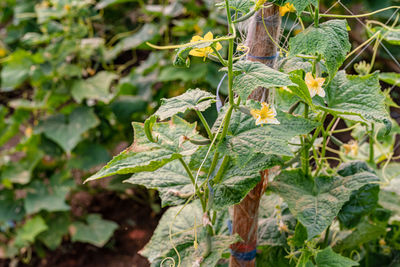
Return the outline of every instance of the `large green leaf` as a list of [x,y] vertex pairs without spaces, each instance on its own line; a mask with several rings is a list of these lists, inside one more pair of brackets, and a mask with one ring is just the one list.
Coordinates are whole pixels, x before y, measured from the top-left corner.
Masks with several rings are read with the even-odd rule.
[[239,61],[233,65],[233,70],[236,75],[233,82],[233,89],[241,98],[242,102],[246,102],[247,99],[251,92],[259,87],[269,88],[273,87],[294,86],[298,86],[291,81],[289,76],[286,74],[273,69],[259,62],[245,61]]
[[243,164],[243,162],[231,163],[228,167],[228,169],[223,176],[221,182],[217,183],[213,188],[214,193],[213,196],[213,208],[219,210],[238,203],[246,196],[249,191],[254,188],[261,179],[260,172],[262,170],[270,168],[283,162],[281,160],[278,156],[272,155],[267,155],[260,153],[256,154],[253,154],[247,164]]
[[[226,138],[226,150],[230,155],[238,160],[241,164],[245,164],[249,161],[251,156],[255,153],[282,155],[292,156],[292,153],[288,145],[288,141],[297,135],[306,134],[315,128],[319,123],[291,115],[278,110],[277,113],[277,118],[281,124],[277,125],[269,125],[257,126],[253,117],[239,111],[234,111],[231,120],[229,127],[228,134]],[[212,129],[216,129],[224,117],[224,112],[221,113]]]
[[[147,188],[158,189],[162,203],[162,207],[184,204],[189,197],[193,194],[193,185],[186,171],[182,165],[179,161],[174,161],[167,164],[159,169],[155,171],[149,172],[143,172],[132,175],[129,179],[124,181],[125,182],[133,184],[137,184],[145,186]],[[200,182],[204,179],[199,179]]]
[[45,120],[40,122],[36,130],[43,133],[50,139],[54,141],[62,147],[65,151],[69,153],[82,139],[82,134],[91,128],[95,127],[99,124],[99,120],[95,114],[92,109],[83,106],[77,108],[67,117],[61,114],[56,115],[49,118]]
[[169,99],[162,99],[162,103],[160,107],[155,114],[157,116],[162,120],[171,117],[176,114],[184,112],[189,109],[200,111],[205,111],[215,100],[215,96],[209,92],[198,89],[190,89],[183,94]]
[[298,15],[300,15],[302,11],[304,11],[305,8],[311,4],[315,6],[316,8],[318,5],[318,1],[316,0],[288,0],[284,3],[289,3],[293,4],[295,8]]
[[46,245],[49,249],[53,250],[57,249],[60,245],[64,236],[68,234],[69,227],[70,223],[69,215],[66,213],[53,213],[51,217],[46,220],[48,227],[46,231],[40,233],[37,238]]
[[[176,253],[173,249],[172,242],[179,252],[181,260],[181,266],[215,266],[221,257],[222,253],[227,252],[230,244],[236,242],[237,238],[229,235],[226,225],[226,221],[229,215],[226,211],[217,214],[217,220],[214,225],[215,235],[211,237],[211,250],[209,255],[205,259],[202,255],[206,248],[206,244],[205,227],[202,228],[203,214],[199,201],[186,205],[180,213],[178,213],[182,206],[170,208],[165,212],[158,225],[150,241],[140,253],[142,255],[148,258],[151,263],[151,266],[158,267],[164,259],[166,263],[172,263],[171,259],[166,259],[168,257],[173,258],[176,266],[178,263],[178,258]],[[194,248],[195,235],[193,231],[195,225],[198,245],[197,249]],[[172,240],[170,241],[170,237],[169,233],[171,225]]]
[[312,26],[289,40],[289,56],[295,56],[300,54],[315,55],[321,55],[323,59],[325,59],[327,69],[330,76],[332,78],[345,59],[346,55],[350,50],[351,47],[347,31],[347,24],[345,20],[331,20],[320,24],[317,28]]
[[40,215],[36,215],[36,216],[26,221],[24,225],[16,231],[15,244],[16,247],[23,247],[29,244],[33,243],[37,235],[38,235],[42,232],[48,229],[47,225],[43,219]]
[[101,101],[108,104],[114,95],[109,92],[109,89],[112,81],[116,79],[119,76],[113,73],[105,71],[101,71],[94,76],[89,78],[85,80],[79,80],[74,82],[72,86],[71,93],[74,99],[79,103],[81,103],[83,99],[92,99]]
[[41,63],[43,60],[40,54],[34,55],[27,51],[23,50],[16,50],[10,57],[3,66],[1,73],[1,84],[0,91],[10,91],[14,89],[23,83],[30,76],[31,72],[31,67],[36,63]]
[[66,197],[69,192],[72,188],[75,183],[73,179],[66,173],[60,173],[54,175],[51,177],[49,185],[47,185],[42,181],[36,180],[32,182],[27,190],[28,192],[26,197],[24,200],[24,206],[27,214],[30,214],[38,212],[41,210],[45,210],[50,212],[55,211],[62,211],[69,210],[70,206],[66,204]]
[[319,267],[346,267],[359,266],[358,262],[356,262],[346,257],[341,256],[341,255],[336,253],[329,247],[328,247],[323,250],[318,252],[318,253],[315,258],[316,266]]
[[87,216],[86,223],[80,222],[74,222],[71,227],[70,232],[71,230],[71,238],[72,242],[83,242],[92,244],[98,247],[103,247],[113,234],[113,233],[119,226],[114,222],[102,219],[100,214],[91,214]]
[[344,203],[348,201],[352,192],[369,183],[378,181],[378,179],[374,174],[364,171],[346,177],[338,176],[329,177],[325,176],[320,176],[313,179],[305,176],[301,170],[293,170],[289,171],[284,171],[279,174],[272,183],[270,187],[282,197],[288,205],[292,213],[307,229],[309,239],[314,237],[326,229],[337,215],[342,207]]
[[173,116],[170,122],[155,123],[152,129],[152,135],[157,141],[153,143],[148,140],[145,133],[144,124],[135,122],[131,123],[134,129],[134,143],[128,148],[115,157],[105,166],[98,172],[85,181],[93,180],[116,174],[124,174],[145,171],[153,171],[163,166],[167,163],[183,156],[188,156],[192,154],[197,150],[198,146],[193,144],[186,140],[186,138],[200,139],[196,131],[196,124],[191,124],[176,116]]
[[328,111],[331,113],[336,114],[344,118],[359,122],[379,122],[387,124],[390,124],[390,118],[385,108],[384,102],[385,98],[380,89],[378,73],[375,73],[361,77],[359,76],[346,75],[344,71],[339,71],[326,89],[325,88],[326,94],[327,107],[321,106],[320,108]]

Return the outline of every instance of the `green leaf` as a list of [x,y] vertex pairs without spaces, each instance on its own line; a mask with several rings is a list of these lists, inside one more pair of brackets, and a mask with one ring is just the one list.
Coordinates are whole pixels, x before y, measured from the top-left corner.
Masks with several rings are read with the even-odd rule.
[[[186,171],[182,165],[179,161],[174,161],[169,163],[157,170],[152,172],[142,172],[133,175],[128,179],[123,182],[134,184],[144,185],[147,188],[158,189],[162,203],[162,207],[168,206],[172,206],[184,204],[187,200],[193,193],[193,185]],[[200,182],[204,179],[199,179]]]
[[[230,0],[229,3],[229,7],[234,10],[237,11],[244,13],[248,13],[253,5],[253,2],[249,0]],[[226,4],[225,2],[221,2],[216,4],[220,9],[224,9],[226,8]]]
[[297,247],[301,247],[305,244],[304,243],[308,238],[307,233],[307,229],[299,222],[298,221],[295,230],[295,232],[293,236],[290,240],[291,244],[292,244]]
[[163,99],[160,107],[155,114],[157,116],[162,120],[171,117],[176,114],[183,113],[188,110],[191,109],[191,110],[204,111],[211,106],[212,103],[215,102],[215,96],[209,92],[198,89],[190,89],[183,94],[176,97],[171,98],[167,99]]
[[[159,223],[149,243],[139,253],[148,258],[152,267],[158,267],[164,259],[166,264],[172,261],[165,258],[172,257],[177,265],[178,259],[169,239],[169,231],[171,225],[172,241],[179,252],[181,260],[181,266],[192,266],[197,263],[202,267],[216,266],[223,253],[228,251],[229,245],[237,241],[237,237],[233,236],[229,236],[228,230],[226,226],[226,221],[229,217],[228,212],[217,213],[215,225],[215,235],[211,237],[211,250],[209,255],[205,259],[202,255],[206,248],[206,234],[205,227],[202,227],[203,213],[199,202],[195,201],[187,205],[182,209],[182,206],[173,207],[168,209],[164,214]],[[198,247],[195,251],[194,244],[195,238],[193,229],[196,224]],[[181,209],[183,210],[178,214]]]
[[387,73],[379,73],[379,79],[385,82],[386,83],[393,85],[399,85],[400,83],[400,74],[398,73],[393,72],[389,72]]
[[176,116],[173,116],[170,122],[154,123],[152,133],[157,142],[150,142],[146,136],[144,129],[144,124],[135,122],[131,123],[134,130],[134,143],[128,148],[115,157],[104,167],[100,171],[88,178],[85,182],[117,174],[124,174],[145,171],[154,171],[163,166],[167,163],[183,156],[188,156],[196,152],[198,146],[187,141],[185,137],[195,139],[199,136],[196,131],[196,124],[191,124]]
[[31,72],[31,67],[37,62],[42,62],[41,58],[37,55],[33,55],[29,52],[24,50],[16,50],[11,56],[10,54],[10,59],[5,62],[2,66],[1,77],[1,84],[0,91],[10,91],[21,85],[24,81],[28,79]]
[[53,250],[57,249],[60,245],[64,236],[66,236],[68,233],[70,222],[69,217],[67,213],[54,213],[52,217],[46,220],[48,225],[48,229],[44,232],[42,232],[38,235],[37,239],[44,243],[49,249]]
[[82,106],[72,111],[72,113],[67,117],[61,114],[56,115],[49,118],[45,120],[40,122],[37,128],[36,127],[37,132],[42,132],[50,139],[54,141],[58,144],[68,153],[82,140],[82,134],[88,130],[95,127],[99,124],[99,120],[96,116],[92,109]]
[[[226,138],[226,150],[232,157],[237,159],[241,164],[245,164],[249,161],[251,156],[255,153],[282,155],[292,156],[292,153],[288,145],[288,141],[294,137],[303,134],[307,134],[316,127],[319,123],[291,115],[278,110],[277,111],[277,118],[281,124],[277,125],[269,125],[257,126],[253,117],[239,111],[233,111],[227,137]],[[219,117],[213,127],[216,130],[224,117],[224,112],[221,112]]]
[[71,242],[82,242],[89,243],[98,247],[103,247],[111,237],[116,229],[118,228],[118,224],[114,222],[102,219],[100,214],[91,214],[87,216],[86,223],[80,222],[74,222],[71,227],[72,227],[71,234]]
[[317,256],[315,257],[315,261],[318,267],[348,267],[357,266],[360,264],[346,257],[341,256],[341,255],[336,253],[329,247],[328,247],[323,250],[318,252]]
[[71,93],[74,99],[79,103],[81,103],[83,99],[92,99],[101,101],[108,104],[114,96],[109,90],[112,81],[119,77],[115,73],[105,71],[101,71],[94,76],[89,78],[85,80],[81,80],[75,81],[72,85],[71,89]]
[[106,148],[99,144],[92,143],[88,142],[80,142],[74,150],[72,157],[68,162],[67,166],[70,168],[74,168],[86,171],[88,171],[92,168],[104,164],[112,158]]
[[[360,221],[363,216],[373,211],[377,205],[379,197],[379,193],[380,189],[378,184],[368,184],[353,192],[348,202],[345,203],[338,215],[339,220],[346,228],[351,228],[357,225]],[[350,162],[341,166],[341,167],[338,173],[343,176],[348,176],[364,170],[366,171],[373,172],[368,166],[365,162]]]
[[160,73],[157,77],[158,82],[166,82],[171,81],[180,80],[184,82],[191,82],[201,80],[207,75],[208,69],[207,65],[205,64],[194,64],[188,68],[177,68],[173,66],[168,66],[162,69]]
[[36,166],[40,161],[44,155],[43,151],[39,150],[36,142],[32,142],[29,146],[25,147],[25,156],[18,161],[14,161],[9,163],[8,165],[4,165],[1,171],[0,177],[2,181],[8,181],[12,183],[21,184],[27,184],[31,180],[33,171]]
[[[247,99],[251,92],[259,87],[269,88],[273,87],[294,86],[298,86],[291,81],[289,76],[286,74],[273,69],[259,62],[245,61],[239,61],[233,65],[233,70],[236,75],[233,82],[233,89],[241,98],[242,102],[246,102]],[[224,67],[223,70],[227,70]]]
[[24,225],[16,231],[15,244],[18,247],[23,247],[34,242],[35,238],[42,232],[48,229],[47,225],[43,219],[40,215],[36,215],[36,216],[26,221]]
[[279,267],[295,267],[296,265],[294,261],[290,261],[286,256],[288,256],[288,255],[285,248],[284,247],[272,246],[260,246],[262,247],[257,247],[258,252],[256,258],[256,267],[264,267],[268,266]]
[[318,5],[318,1],[316,0],[288,0],[284,3],[292,3],[294,6],[298,15],[300,15],[302,11],[304,11],[306,7],[307,7],[311,4],[315,6],[316,8]]
[[289,56],[295,56],[300,54],[315,55],[321,55],[323,59],[325,59],[327,69],[330,77],[333,78],[335,73],[344,61],[347,53],[350,51],[351,47],[347,31],[347,24],[345,20],[330,20],[320,24],[318,28],[312,26],[289,40]]
[[0,194],[0,227],[3,227],[3,223],[4,224],[11,221],[18,221],[22,219],[25,213],[23,207],[23,203],[22,199],[15,200],[14,196],[14,192],[10,190],[1,189]]
[[371,35],[378,31],[381,31],[380,35],[382,36],[385,41],[392,45],[400,45],[400,27],[396,27],[389,29],[390,28],[385,28],[385,29],[381,27],[375,27],[370,29],[370,33],[369,34]]
[[28,192],[26,197],[24,200],[24,206],[27,214],[30,214],[38,212],[41,210],[45,210],[50,212],[57,211],[65,211],[70,209],[69,205],[66,204],[66,197],[69,192],[75,184],[72,178],[66,173],[61,173],[53,175],[51,178],[48,186],[44,182],[37,180],[33,181],[27,190]]
[[227,171],[223,176],[221,182],[213,186],[214,193],[213,204],[213,208],[217,210],[221,210],[227,207],[241,202],[241,201],[257,184],[261,180],[260,171],[281,164],[282,160],[278,157],[274,155],[266,155],[261,153],[251,154],[248,164],[244,164],[244,162],[239,161],[239,162],[230,164]]
[[119,4],[129,2],[134,2],[134,0],[102,0],[98,2],[96,6],[96,9],[103,9],[110,6],[117,4]]
[[363,216],[368,214],[372,212],[378,203],[379,195],[379,185],[375,184],[369,184],[362,187],[357,191],[353,192],[348,202],[345,203],[338,215],[339,221],[347,228],[351,228],[356,226],[360,221]]
[[390,124],[390,118],[385,108],[384,102],[385,98],[380,89],[378,73],[375,73],[361,77],[359,76],[346,75],[344,71],[340,71],[334,78],[325,90],[326,92],[327,107],[320,106],[320,108],[328,111],[333,114],[337,114],[341,117],[358,122],[380,122],[386,124]]
[[379,180],[374,174],[367,172],[360,172],[346,177],[336,176],[331,177],[323,176],[315,177],[313,180],[303,174],[301,170],[282,171],[269,186],[284,199],[293,215],[307,228],[308,238],[311,239],[326,229],[337,215],[345,202],[349,200],[351,193],[365,185]]
[[349,250],[357,248],[370,241],[375,240],[386,233],[386,229],[385,226],[372,224],[368,222],[364,221],[357,226],[353,232],[343,238],[340,239],[334,244],[333,249],[338,252],[345,250]]
[[146,23],[141,29],[130,36],[126,37],[122,39],[111,49],[106,52],[105,57],[107,61],[115,59],[121,52],[127,51],[135,48],[143,44],[147,41],[150,41],[156,38],[159,34],[160,27],[156,24],[150,23]]

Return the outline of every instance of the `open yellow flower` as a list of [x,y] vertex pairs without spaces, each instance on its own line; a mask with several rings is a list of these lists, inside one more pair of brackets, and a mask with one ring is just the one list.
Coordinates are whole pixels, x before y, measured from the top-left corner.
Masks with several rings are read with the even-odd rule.
[[277,113],[274,107],[270,107],[270,105],[264,102],[263,104],[262,102],[262,107],[260,110],[256,110],[252,109],[250,112],[255,119],[256,117],[256,125],[265,124],[280,124],[280,123],[276,118]]
[[311,97],[313,97],[316,95],[318,95],[322,97],[325,97],[325,92],[322,86],[324,84],[325,80],[325,78],[314,78],[311,72],[308,72],[305,76],[305,82],[307,86],[310,93]]
[[282,16],[283,16],[288,12],[295,12],[296,10],[293,4],[289,3],[284,4],[286,5],[280,7],[279,9],[281,17]]
[[357,156],[358,154],[358,145],[357,141],[353,140],[352,140],[347,144],[343,144],[343,147],[345,151],[344,151],[346,155],[351,154],[353,156]]
[[[203,57],[204,59],[205,60],[208,55],[212,53],[213,53],[213,49],[209,46],[208,47],[200,48],[195,48],[190,51],[189,54],[190,55],[198,57]],[[190,42],[192,43],[195,42],[204,40],[207,41],[209,40],[210,42],[213,38],[213,34],[210,32],[208,32],[208,33],[203,36],[205,37],[198,36],[200,35],[193,36]],[[222,47],[222,46],[218,41],[215,47],[217,51],[223,48]]]

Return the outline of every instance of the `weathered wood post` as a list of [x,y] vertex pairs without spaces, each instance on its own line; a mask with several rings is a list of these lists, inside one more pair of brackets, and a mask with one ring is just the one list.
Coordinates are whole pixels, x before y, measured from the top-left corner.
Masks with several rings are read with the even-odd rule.
[[[234,206],[233,211],[232,233],[238,233],[244,241],[236,243],[231,246],[232,254],[230,258],[230,267],[251,267],[255,266],[255,257],[257,243],[258,221],[258,211],[260,199],[266,189],[268,181],[268,170],[260,171],[261,177],[261,181],[257,184],[255,188],[250,191],[240,204]],[[275,61],[277,53],[277,47],[268,36],[264,27],[263,20],[272,38],[277,42],[279,37],[281,20],[278,6],[273,5],[270,7],[259,10],[251,19],[248,29],[246,44],[250,50],[247,58],[248,60],[261,62],[272,67]],[[249,98],[260,100],[266,95],[265,88],[259,88],[252,93]]]

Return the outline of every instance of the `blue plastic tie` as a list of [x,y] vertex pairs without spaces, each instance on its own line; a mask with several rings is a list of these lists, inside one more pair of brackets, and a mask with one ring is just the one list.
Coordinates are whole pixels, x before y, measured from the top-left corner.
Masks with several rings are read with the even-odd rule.
[[279,58],[279,52],[277,52],[276,55],[272,56],[254,56],[250,54],[248,54],[248,57],[260,60],[272,60],[277,58],[278,56]]
[[232,225],[232,220],[228,219],[227,222],[227,226],[230,234],[232,234],[233,230]]
[[255,248],[254,250],[247,252],[240,252],[234,251],[231,249],[230,248],[230,252],[232,256],[241,261],[251,261],[256,258],[257,251]]

